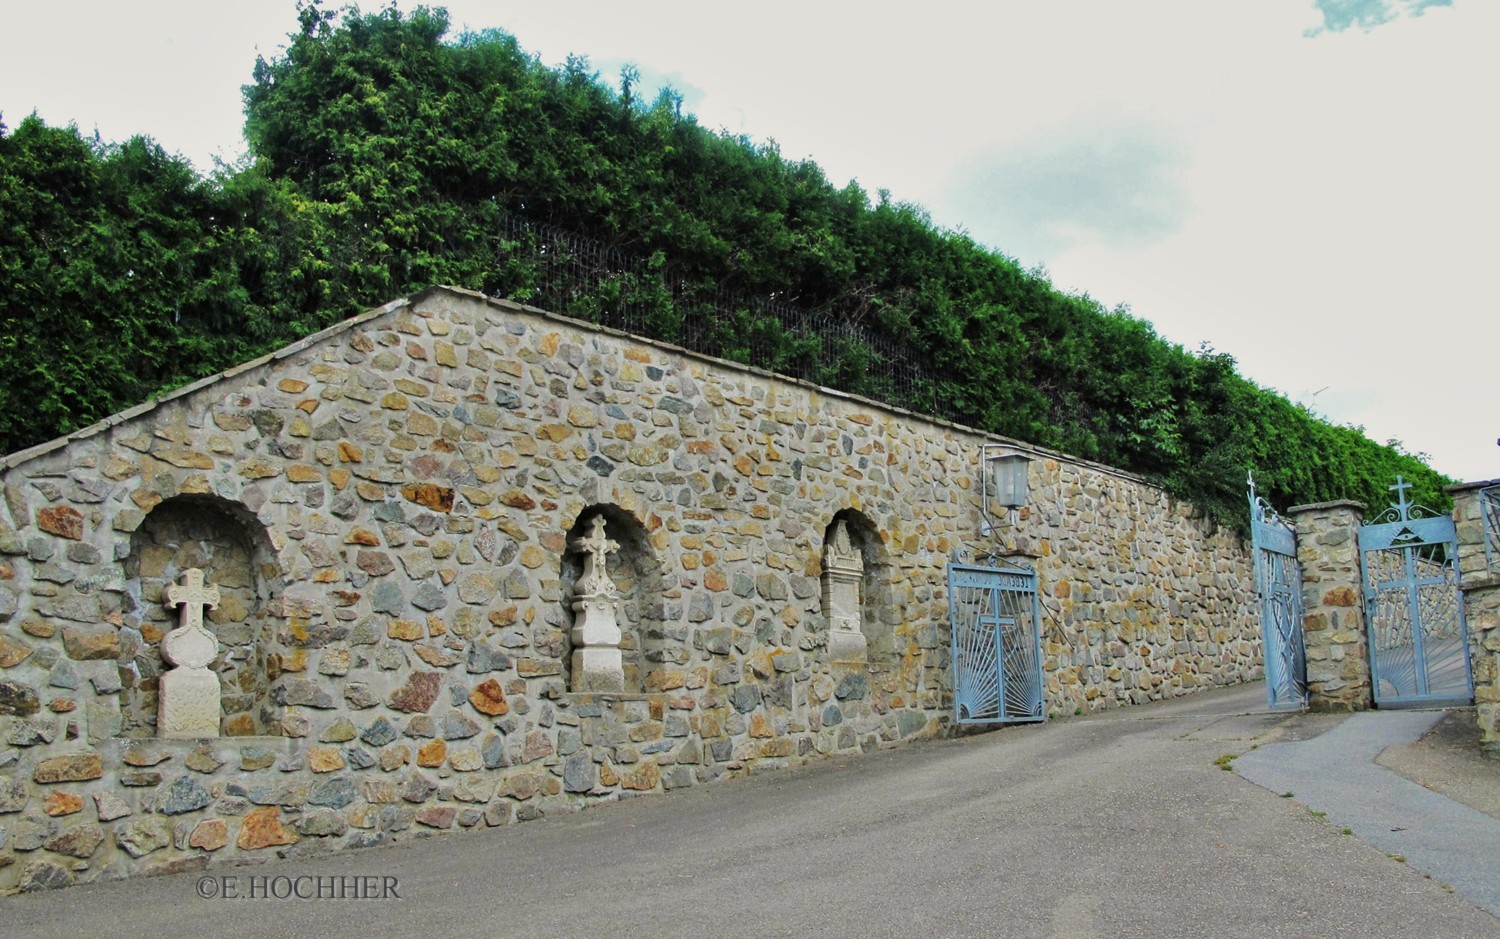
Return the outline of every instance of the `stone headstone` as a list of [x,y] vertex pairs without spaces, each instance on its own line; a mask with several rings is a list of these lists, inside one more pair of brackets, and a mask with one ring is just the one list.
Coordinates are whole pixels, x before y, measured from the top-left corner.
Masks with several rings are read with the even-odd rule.
[[576,587],[577,595],[572,604],[576,619],[571,634],[574,649],[571,662],[573,690],[581,692],[624,691],[624,669],[620,647],[621,635],[617,615],[618,590],[608,575],[608,556],[619,551],[619,545],[606,537],[604,516],[595,514],[590,523],[590,534],[571,543],[570,547],[583,553],[584,569]]
[[829,655],[832,662],[863,662],[868,660],[868,645],[862,630],[860,590],[864,572],[863,558],[850,538],[846,522],[839,520],[835,524],[824,553],[822,594],[823,608],[829,624]]
[[220,736],[220,685],[218,677],[208,666],[218,653],[218,640],[203,625],[203,609],[217,606],[221,597],[216,585],[205,585],[203,571],[194,567],[183,572],[182,583],[168,586],[165,605],[179,610],[179,626],[164,637],[161,644],[163,658],[175,668],[162,674],[159,680],[157,732],[159,737],[177,739]]

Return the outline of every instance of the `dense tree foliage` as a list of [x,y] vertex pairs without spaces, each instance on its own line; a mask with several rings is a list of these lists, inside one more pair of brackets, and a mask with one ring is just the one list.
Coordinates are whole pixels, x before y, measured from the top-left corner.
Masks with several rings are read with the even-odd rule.
[[[76,428],[186,380],[223,368],[368,307],[438,282],[548,303],[587,317],[629,299],[663,339],[718,329],[725,354],[775,366],[812,353],[804,340],[748,308],[692,302],[691,297],[756,296],[813,309],[908,350],[922,368],[921,387],[907,398],[970,424],[1137,471],[1225,518],[1243,517],[1244,472],[1253,467],[1263,492],[1279,504],[1348,497],[1384,505],[1389,478],[1403,472],[1429,503],[1443,504],[1443,478],[1414,457],[1323,420],[1238,376],[1230,356],[1170,344],[1139,318],[1054,289],[1043,275],[932,223],[920,208],[830,183],[814,162],[786,160],[775,146],[702,129],[669,89],[647,102],[628,70],[617,92],[576,59],[557,69],[545,67],[502,32],[449,36],[444,11],[334,12],[306,3],[284,55],[257,62],[245,95],[251,165],[204,179],[144,138],[108,146],[28,117],[11,132],[0,125],[0,287],[5,319],[0,447],[8,451]],[[582,281],[565,295],[539,293],[541,263],[506,223],[517,216],[577,233],[633,262],[622,276]],[[869,345],[846,338],[812,375],[855,391],[879,394]]]

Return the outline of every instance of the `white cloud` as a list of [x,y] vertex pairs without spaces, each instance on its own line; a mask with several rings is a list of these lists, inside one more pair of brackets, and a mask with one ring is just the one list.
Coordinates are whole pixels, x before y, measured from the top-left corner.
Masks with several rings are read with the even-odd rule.
[[929,207],[940,216],[969,218],[970,232],[980,242],[992,245],[1026,264],[1050,260],[1082,241],[1096,241],[1118,249],[1153,244],[1179,230],[1191,207],[1183,172],[1189,161],[1188,148],[1148,123],[1119,120],[1108,114],[1094,113],[1077,117],[1065,126],[1047,129],[1030,140],[993,145],[965,158],[951,171],[945,187]]

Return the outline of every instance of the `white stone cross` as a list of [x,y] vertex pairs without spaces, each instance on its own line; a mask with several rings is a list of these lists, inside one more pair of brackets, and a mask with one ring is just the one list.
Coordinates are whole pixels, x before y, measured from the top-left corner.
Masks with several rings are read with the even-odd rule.
[[591,534],[574,540],[570,547],[585,552],[584,571],[579,583],[579,595],[588,596],[613,594],[615,588],[607,573],[608,555],[619,551],[621,545],[607,538],[605,532],[605,518],[601,515],[595,515],[591,521]]
[[176,606],[179,611],[179,628],[203,628],[203,608],[216,608],[221,599],[217,585],[205,586],[203,570],[196,568],[190,568],[182,573],[183,584],[172,584],[167,587],[165,605],[170,608]]

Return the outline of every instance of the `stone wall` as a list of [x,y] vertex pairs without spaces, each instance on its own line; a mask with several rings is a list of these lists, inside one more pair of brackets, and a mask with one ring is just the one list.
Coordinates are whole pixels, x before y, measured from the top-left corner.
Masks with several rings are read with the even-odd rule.
[[1483,747],[1500,752],[1500,551],[1494,534],[1500,527],[1493,500],[1500,499],[1500,480],[1488,480],[1449,488],[1455,501],[1454,513],[1458,546],[1457,563],[1467,625],[1476,711]]
[[[387,842],[427,831],[502,825],[629,794],[674,789],[944,731],[951,706],[945,572],[948,561],[996,554],[1036,565],[1040,573],[1048,711],[1061,715],[1258,678],[1261,660],[1249,554],[1237,535],[1212,529],[1192,508],[1118,471],[1032,450],[1029,503],[982,540],[974,474],[980,434],[473,294],[441,289],[373,311],[280,352],[4,462],[0,541],[0,892]],[[188,567],[203,569],[224,598],[205,623],[218,637],[223,736],[199,741],[153,737],[165,585]],[[571,691],[571,601],[580,567],[568,544],[597,513],[620,548],[608,567],[618,592],[626,688],[613,694]],[[831,661],[820,579],[825,540],[837,515],[860,554],[865,661]]]

